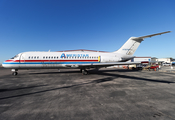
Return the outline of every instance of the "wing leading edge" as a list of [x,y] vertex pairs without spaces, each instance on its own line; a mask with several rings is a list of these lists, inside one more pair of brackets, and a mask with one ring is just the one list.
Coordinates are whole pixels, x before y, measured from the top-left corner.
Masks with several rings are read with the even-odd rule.
[[130,65],[137,64],[141,64],[141,62],[119,62],[111,63],[113,62],[109,63],[98,63],[84,64],[78,64],[77,67],[105,67],[117,65]]

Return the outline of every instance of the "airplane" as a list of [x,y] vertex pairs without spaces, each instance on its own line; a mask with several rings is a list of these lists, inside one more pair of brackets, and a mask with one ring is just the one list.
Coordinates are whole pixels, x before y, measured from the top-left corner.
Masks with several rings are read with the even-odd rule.
[[10,68],[13,73],[11,74],[13,75],[17,75],[18,73],[17,74],[18,69],[62,69],[60,68],[79,69],[84,74],[82,75],[86,75],[89,73],[87,69],[96,68],[94,69],[99,69],[103,67],[107,67],[117,65],[126,65],[137,64],[141,64],[141,62],[125,62],[135,57],[133,55],[139,46],[142,41],[146,38],[151,37],[158,35],[160,35],[171,32],[172,31],[165,31],[167,32],[163,32],[155,34],[148,35],[140,37],[130,37],[120,49],[116,51],[112,52],[95,51],[89,50],[79,50],[65,51],[49,52],[51,51],[45,52],[25,52],[17,54],[16,56],[3,62],[2,66],[5,68]]

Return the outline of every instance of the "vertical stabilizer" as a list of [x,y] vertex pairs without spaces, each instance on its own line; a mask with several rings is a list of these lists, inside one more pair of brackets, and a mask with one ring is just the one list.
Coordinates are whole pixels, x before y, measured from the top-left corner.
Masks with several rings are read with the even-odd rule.
[[118,50],[113,53],[117,53],[115,52],[127,55],[133,55],[142,41],[143,41],[143,39],[139,39],[135,40],[136,39],[133,39],[137,37],[133,37],[129,38],[125,44]]

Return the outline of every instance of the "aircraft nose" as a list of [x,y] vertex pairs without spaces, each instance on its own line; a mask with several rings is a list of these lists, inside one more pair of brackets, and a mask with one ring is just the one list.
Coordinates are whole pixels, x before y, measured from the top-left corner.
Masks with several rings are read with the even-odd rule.
[[2,67],[4,67],[4,61],[2,64]]
[[2,63],[2,67],[6,68],[4,67],[6,67],[6,63],[9,61],[7,60]]

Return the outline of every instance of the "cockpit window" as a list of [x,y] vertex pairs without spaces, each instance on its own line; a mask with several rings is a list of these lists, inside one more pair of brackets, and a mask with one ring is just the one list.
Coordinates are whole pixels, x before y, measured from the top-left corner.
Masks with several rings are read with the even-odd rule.
[[15,56],[10,59],[14,59],[18,57],[18,55]]

